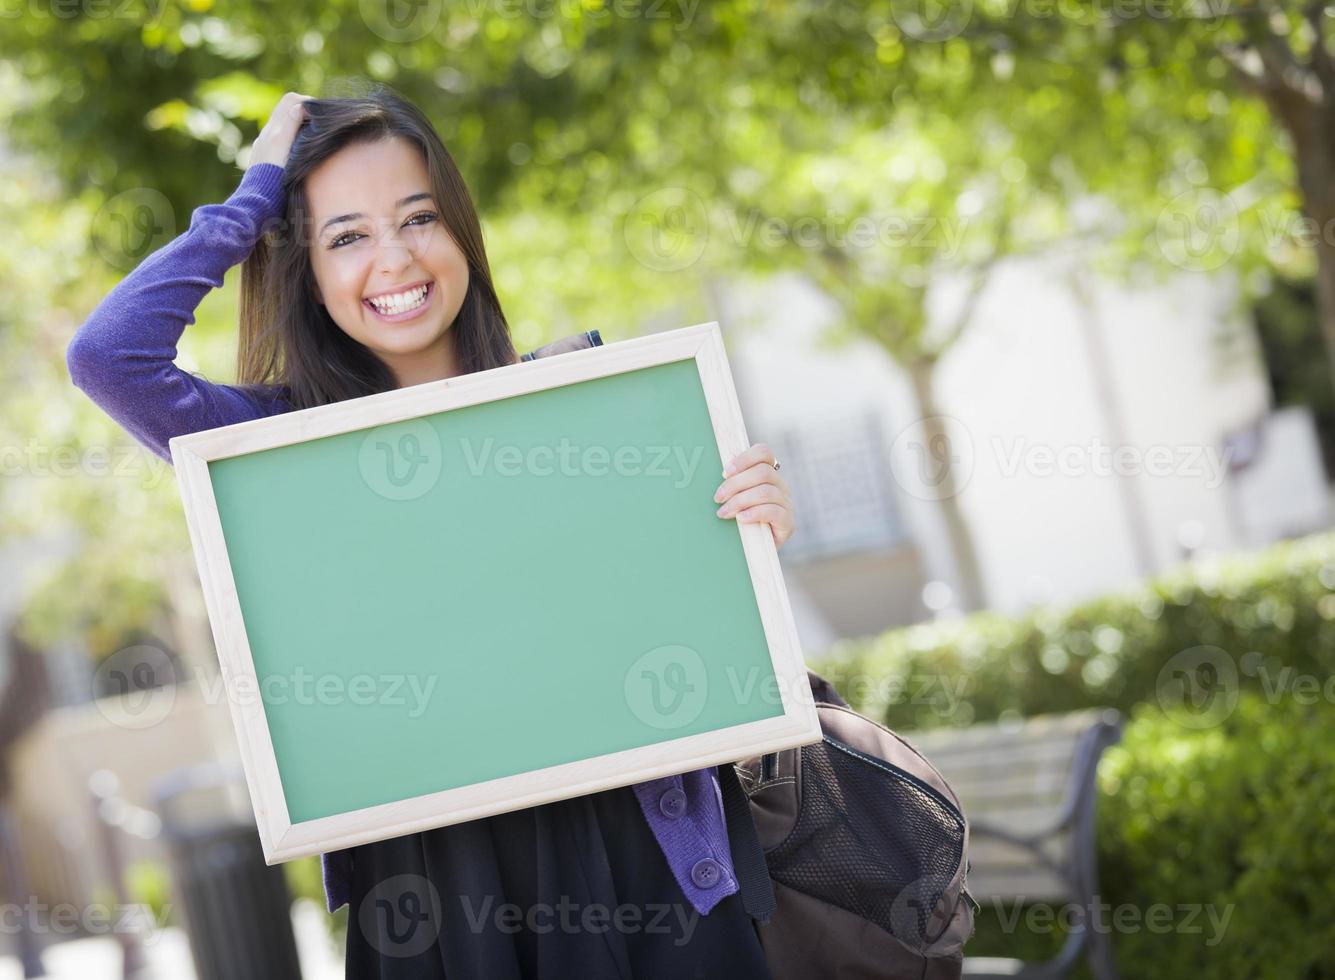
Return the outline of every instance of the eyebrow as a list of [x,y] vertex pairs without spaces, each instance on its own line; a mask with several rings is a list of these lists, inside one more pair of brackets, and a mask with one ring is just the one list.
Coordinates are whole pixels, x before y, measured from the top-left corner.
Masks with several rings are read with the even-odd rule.
[[[320,230],[321,236],[332,225],[350,221],[363,217],[362,213],[351,213],[329,218],[322,226]],[[433,198],[430,193],[421,192],[402,198],[397,202],[396,207],[400,209],[416,201]]]

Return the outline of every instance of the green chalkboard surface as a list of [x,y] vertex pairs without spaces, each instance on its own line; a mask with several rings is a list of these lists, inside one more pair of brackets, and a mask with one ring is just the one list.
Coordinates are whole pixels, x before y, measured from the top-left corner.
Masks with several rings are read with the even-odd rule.
[[736,521],[718,518],[713,497],[723,465],[695,361],[688,358],[512,397],[210,461],[207,466],[289,817],[296,823],[782,715],[783,703],[757,695],[777,683]]

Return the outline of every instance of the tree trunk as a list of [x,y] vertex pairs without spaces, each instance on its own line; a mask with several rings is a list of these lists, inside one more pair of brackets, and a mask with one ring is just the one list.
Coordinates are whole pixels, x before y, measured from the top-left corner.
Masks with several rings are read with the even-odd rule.
[[940,462],[941,470],[934,482],[933,498],[937,504],[946,532],[955,580],[952,584],[956,591],[960,608],[966,612],[982,609],[985,600],[981,573],[971,533],[959,503],[959,494],[963,488],[959,485],[948,428],[936,405],[933,374],[937,362],[930,359],[918,359],[907,366],[915,399],[918,417],[923,422],[923,436],[926,446],[940,446],[940,450],[931,454]]
[[[1316,38],[1310,51],[1300,57],[1293,49],[1288,37],[1266,32],[1258,19],[1261,37],[1249,39],[1250,53],[1256,56],[1262,70],[1239,69],[1235,60],[1235,77],[1242,80],[1243,88],[1263,101],[1275,122],[1290,138],[1303,214],[1314,225],[1317,268],[1315,279],[1318,322],[1326,350],[1331,383],[1335,386],[1335,67],[1326,40],[1329,17],[1321,4],[1314,4],[1306,15]],[[1220,49],[1227,54],[1232,44]]]
[[[1104,333],[1098,316],[1094,293],[1081,268],[1075,265],[1069,273],[1068,280],[1083,338],[1087,361],[1092,379],[1092,395],[1114,452],[1128,444],[1120,405],[1109,366],[1110,358],[1103,342]],[[1137,574],[1143,578],[1151,575],[1157,568],[1149,511],[1144,498],[1139,480],[1133,476],[1114,476],[1114,483],[1125,520]]]
[[1324,82],[1320,100],[1294,100],[1282,102],[1273,97],[1267,100],[1270,110],[1292,139],[1303,213],[1315,226],[1316,269],[1315,286],[1318,320],[1326,351],[1331,383],[1335,386],[1335,95]]
[[1335,233],[1335,215],[1322,218],[1310,215],[1318,224],[1316,251],[1317,262],[1315,290],[1318,320],[1324,341],[1331,381],[1335,386],[1335,242],[1330,239]]

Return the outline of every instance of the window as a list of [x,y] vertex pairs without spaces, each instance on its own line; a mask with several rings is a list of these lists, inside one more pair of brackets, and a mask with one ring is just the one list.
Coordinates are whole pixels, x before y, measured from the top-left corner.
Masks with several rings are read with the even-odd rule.
[[797,520],[797,529],[783,551],[784,558],[807,559],[858,551],[887,550],[908,543],[908,534],[897,508],[882,424],[875,412],[867,411],[842,418],[805,422],[786,428],[766,440],[774,449],[792,493]]

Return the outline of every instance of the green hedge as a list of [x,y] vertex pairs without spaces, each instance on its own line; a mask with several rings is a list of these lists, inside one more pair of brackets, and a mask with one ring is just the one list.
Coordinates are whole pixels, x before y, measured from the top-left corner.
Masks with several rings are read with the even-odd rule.
[[1170,660],[1190,669],[1204,660],[1231,664],[1237,691],[1266,692],[1301,677],[1322,682],[1335,675],[1335,532],[1276,545],[1260,553],[1184,566],[1136,588],[1064,608],[1044,607],[1018,618],[989,613],[890,631],[879,636],[840,642],[812,662],[813,669],[827,677],[855,708],[897,729],[959,726],[1004,717],[1071,711],[1092,706],[1112,706],[1128,713],[1137,705],[1176,698]]
[[[1103,901],[1110,911],[1123,909],[1122,927],[1113,921],[1112,942],[1121,976],[1130,980],[1335,980],[1335,655],[1335,534],[1323,534],[1251,554],[1178,569],[1138,588],[1062,609],[1045,608],[1018,619],[984,613],[951,623],[919,626],[842,644],[812,664],[860,710],[902,731],[1112,705],[1129,716],[1122,743],[1106,754],[1099,775],[1098,847]],[[1042,926],[1047,909],[984,905],[968,954],[1044,959],[1060,946],[1061,931]]]
[[[1335,978],[1335,774],[1335,707],[1326,702],[1305,705],[1290,697],[1273,701],[1248,693],[1221,724],[1209,729],[1186,729],[1154,708],[1141,709],[1100,770],[1099,833],[1101,881],[1108,901],[1145,908],[1155,903],[1172,903],[1176,930],[1155,935],[1143,929],[1112,935],[1123,977],[1169,978],[1208,977],[1223,980],[1277,980]],[[1203,909],[1191,924],[1181,906]]]
[[[1335,836],[1335,712],[1329,704],[1305,705],[1282,699],[1275,703],[1251,694],[1243,696],[1227,719],[1209,729],[1185,729],[1154,707],[1137,708],[1120,745],[1109,751],[1100,769],[1099,834],[1101,891],[1119,975],[1126,980],[1327,980],[1335,978],[1335,875]],[[1043,923],[1064,921],[1059,909],[984,901],[975,934],[965,950],[971,956],[1004,956],[1037,961],[1055,954],[1065,935]],[[1082,967],[1074,976],[1087,979],[1091,972]]]

